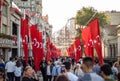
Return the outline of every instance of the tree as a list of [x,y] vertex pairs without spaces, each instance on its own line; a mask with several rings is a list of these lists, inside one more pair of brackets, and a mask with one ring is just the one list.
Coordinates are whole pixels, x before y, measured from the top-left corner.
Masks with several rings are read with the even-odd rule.
[[[77,29],[76,33],[77,31],[76,36],[76,37],[80,37],[81,39],[81,31],[82,30],[78,29],[82,27],[80,26],[87,26],[90,21],[96,18],[100,19],[99,20],[99,23],[101,28],[105,26],[103,25],[109,24],[110,21],[108,20],[110,20],[108,15],[107,15],[103,12],[99,12],[92,7],[84,7],[76,13],[75,22],[78,26],[79,24],[79,28]],[[78,30],[79,30],[79,31],[78,32]]]
[[109,23],[109,17],[103,12],[98,12],[92,7],[83,7],[82,9],[77,12],[75,19],[75,23],[79,25],[80,27],[81,25],[84,26],[88,25],[89,21],[94,19],[97,18],[99,19],[100,26],[103,27],[103,25],[105,25]]

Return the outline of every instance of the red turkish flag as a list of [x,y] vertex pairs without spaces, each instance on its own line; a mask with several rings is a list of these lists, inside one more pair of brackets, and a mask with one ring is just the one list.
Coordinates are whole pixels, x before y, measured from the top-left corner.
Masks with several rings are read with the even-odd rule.
[[78,62],[81,57],[82,59],[82,52],[80,42],[80,38],[75,38],[75,42],[76,54],[75,59],[76,57],[76,62]]
[[44,55],[43,50],[42,36],[42,32],[39,32],[39,30],[37,30],[37,25],[32,25],[30,29],[31,40],[32,42],[33,53],[35,66],[35,70],[38,71],[39,69],[39,64],[42,60]]
[[70,56],[70,48],[71,47],[67,48],[67,52],[69,58]]
[[48,36],[47,41],[47,49],[46,58],[47,62],[49,60],[51,60],[51,56],[50,45],[51,41],[50,43],[50,38]]
[[59,53],[61,53],[60,50],[56,48],[56,58],[59,58],[61,54]]
[[50,43],[50,52],[52,56],[51,58],[54,58],[53,53],[53,45],[54,44]]
[[75,51],[74,44],[72,44],[69,49],[69,53],[71,58],[75,58]]
[[29,22],[28,18],[23,19],[22,17],[21,22],[21,34],[23,47],[25,60],[26,60],[26,64],[28,64],[28,29],[29,25],[28,22]]
[[92,57],[94,57],[93,52],[93,45],[91,44],[93,44],[91,36],[91,32],[90,27],[84,27],[86,28],[82,29],[82,41],[84,45],[85,55],[85,56],[90,57],[94,58]]
[[89,24],[89,25],[91,29],[91,33],[94,46],[98,55],[99,61],[100,61],[100,65],[104,64],[103,63],[102,50],[101,40],[100,35],[99,22],[97,17],[96,19],[92,20]]

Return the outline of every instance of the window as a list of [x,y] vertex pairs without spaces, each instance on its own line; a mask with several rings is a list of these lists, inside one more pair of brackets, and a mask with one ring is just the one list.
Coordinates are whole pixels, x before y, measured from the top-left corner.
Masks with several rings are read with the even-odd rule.
[[17,37],[17,31],[18,33],[17,29],[17,25],[18,24],[12,23],[12,35],[16,35]]
[[2,27],[2,33],[7,34],[7,26],[3,24]]
[[7,17],[7,5],[6,5],[2,7],[2,12],[3,16]]

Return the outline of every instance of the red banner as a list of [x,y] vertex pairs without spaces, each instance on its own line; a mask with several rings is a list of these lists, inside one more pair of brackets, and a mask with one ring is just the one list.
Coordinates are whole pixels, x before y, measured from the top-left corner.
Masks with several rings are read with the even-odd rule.
[[33,53],[35,66],[35,70],[38,71],[39,69],[39,65],[42,60],[44,56],[43,49],[42,36],[42,32],[39,32],[39,30],[37,30],[37,25],[32,25],[30,29],[31,40],[32,42]]
[[28,22],[29,21],[27,17],[26,19],[21,19],[21,34],[23,47],[25,60],[26,60],[26,64],[28,64],[28,25],[29,27]]
[[102,47],[101,42],[100,35],[99,22],[97,18],[93,20],[89,23],[89,25],[91,29],[91,33],[94,46],[98,55],[99,61],[100,61],[100,65],[104,64],[103,63],[102,51]]
[[93,50],[93,44],[91,36],[91,32],[90,27],[85,27],[87,28],[82,29],[82,41],[84,45],[85,56],[88,56],[93,58],[94,57]]
[[75,59],[76,57],[76,61],[77,63],[82,56],[82,51],[80,43],[80,38],[75,38],[75,42],[76,54]]
[[50,45],[50,38],[48,36],[47,41],[47,49],[46,58],[47,62],[49,60],[51,60],[51,56]]

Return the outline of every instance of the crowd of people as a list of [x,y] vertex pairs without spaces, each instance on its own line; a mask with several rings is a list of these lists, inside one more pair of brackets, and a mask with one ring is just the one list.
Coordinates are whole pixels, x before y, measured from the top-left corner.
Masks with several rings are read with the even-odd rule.
[[[118,61],[111,64],[112,63],[104,63],[101,67],[99,64],[99,60],[97,59],[92,59],[91,57],[87,57],[80,59],[80,61],[76,63],[75,60],[75,59],[67,57],[62,57],[53,59],[46,61],[45,56],[42,61],[41,61],[39,65],[43,80],[44,81],[120,81],[120,62],[118,62]],[[35,70],[33,69],[35,68],[34,61],[32,57],[29,58],[28,65],[26,65],[25,60],[21,57],[13,58],[11,57],[8,62],[4,62],[2,58],[0,58],[0,81],[40,81],[38,75],[37,75]]]
[[80,62],[74,64],[71,58],[67,58],[67,59],[60,58],[53,61],[54,60],[51,60],[47,62],[46,63],[45,58],[43,60],[40,64],[40,68],[42,73],[43,79],[43,81],[120,81],[120,72],[119,67],[120,69],[120,64],[119,62],[115,62],[111,65],[108,61],[108,63],[104,63],[101,67],[99,64],[99,60],[98,59],[94,59],[93,61],[93,59],[89,57],[86,57],[81,60],[80,58]]

